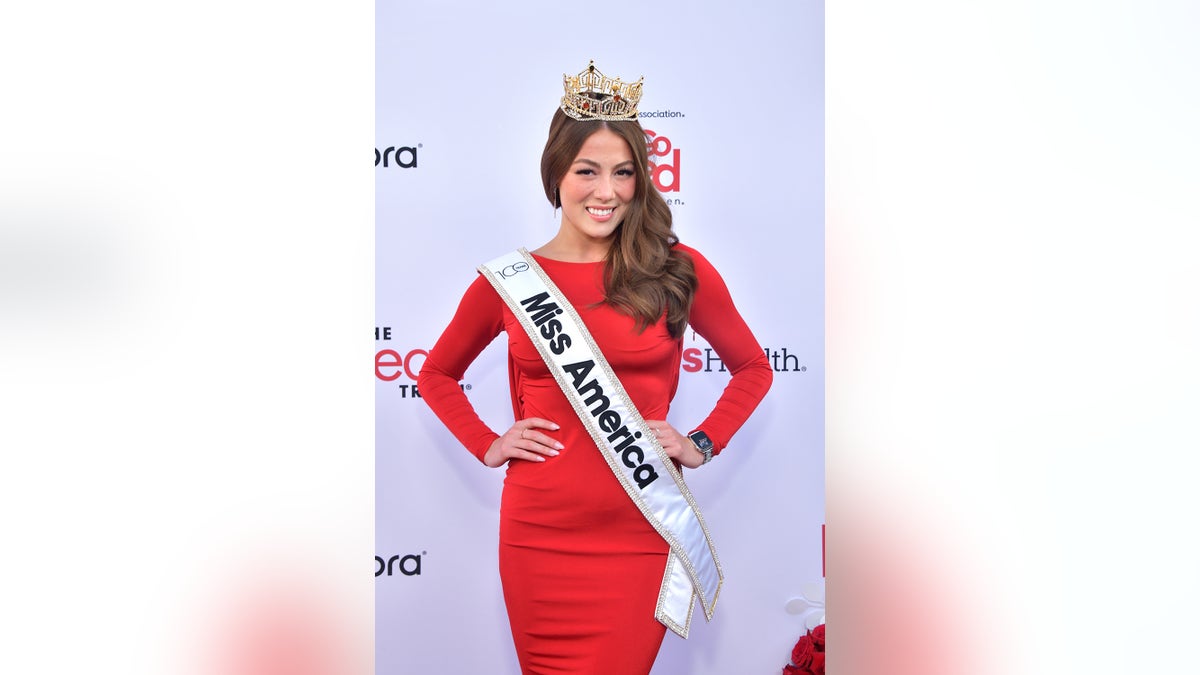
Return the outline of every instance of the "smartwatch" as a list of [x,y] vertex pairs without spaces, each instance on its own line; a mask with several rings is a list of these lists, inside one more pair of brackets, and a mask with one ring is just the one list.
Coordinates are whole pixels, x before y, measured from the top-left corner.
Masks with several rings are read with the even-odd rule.
[[696,430],[688,434],[688,438],[692,441],[695,446],[704,456],[703,464],[706,464],[712,460],[714,445],[711,439],[702,430]]

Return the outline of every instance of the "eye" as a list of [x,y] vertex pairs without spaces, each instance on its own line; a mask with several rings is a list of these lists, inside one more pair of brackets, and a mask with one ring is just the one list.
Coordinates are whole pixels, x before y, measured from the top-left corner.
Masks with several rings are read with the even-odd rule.
[[627,177],[635,175],[633,169],[629,168],[622,168],[616,172],[618,176]]
[[594,174],[594,170],[590,168],[581,168],[577,170],[576,169],[575,174],[578,175],[590,175]]

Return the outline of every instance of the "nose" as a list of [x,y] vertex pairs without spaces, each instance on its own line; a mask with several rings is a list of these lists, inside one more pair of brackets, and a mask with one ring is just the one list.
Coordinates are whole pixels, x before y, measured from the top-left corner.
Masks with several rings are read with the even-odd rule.
[[600,175],[595,185],[594,194],[597,199],[606,201],[610,200],[614,196],[613,183],[611,176],[604,175]]

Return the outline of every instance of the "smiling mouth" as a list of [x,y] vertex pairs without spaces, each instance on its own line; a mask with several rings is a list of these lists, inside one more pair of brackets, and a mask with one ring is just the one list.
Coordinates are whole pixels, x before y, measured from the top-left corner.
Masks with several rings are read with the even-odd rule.
[[586,209],[592,216],[602,217],[607,216],[613,213],[614,208],[601,209],[589,207]]

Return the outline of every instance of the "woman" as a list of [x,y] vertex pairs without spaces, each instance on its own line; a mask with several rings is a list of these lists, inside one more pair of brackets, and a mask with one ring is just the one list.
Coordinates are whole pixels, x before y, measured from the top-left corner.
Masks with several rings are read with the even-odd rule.
[[[455,315],[423,365],[418,384],[422,396],[457,438],[487,467],[508,465],[501,504],[500,573],[515,646],[524,673],[648,673],[666,631],[656,612],[669,550],[667,539],[635,501],[637,492],[606,456],[586,413],[568,401],[570,377],[551,372],[547,350],[534,344],[540,337],[515,303],[505,303],[487,270],[469,287]],[[562,213],[558,234],[527,258],[541,267],[579,317],[639,413],[674,467],[696,468],[721,451],[768,390],[773,375],[765,355],[736,310],[722,278],[702,255],[677,241],[666,202],[650,182],[645,135],[635,116],[642,83],[621,83],[590,67],[575,78],[565,78],[566,94],[552,121],[540,168],[547,197]],[[682,431],[665,420],[679,380],[683,334],[688,323],[713,346],[733,376],[712,412],[694,427]],[[508,334],[511,392],[516,422],[501,434],[482,423],[458,384],[471,362],[502,330]],[[669,478],[654,486],[671,488]]]

